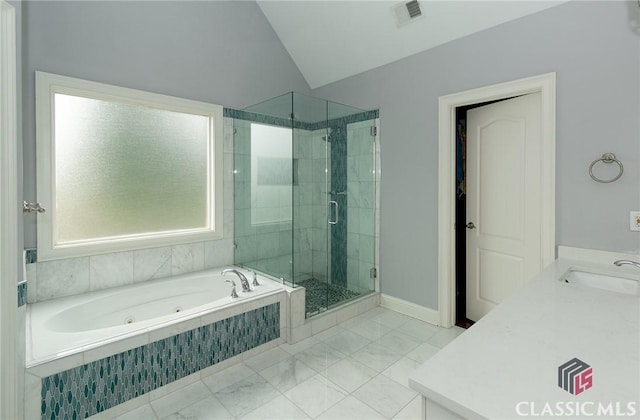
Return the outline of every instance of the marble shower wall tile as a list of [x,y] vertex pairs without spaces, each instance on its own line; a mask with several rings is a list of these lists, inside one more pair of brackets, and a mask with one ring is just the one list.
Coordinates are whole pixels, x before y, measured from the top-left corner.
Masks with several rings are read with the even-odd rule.
[[232,265],[234,261],[234,244],[233,239],[222,239],[224,240],[208,241],[204,243],[204,260],[205,268],[212,268],[230,265]]
[[93,256],[89,257],[90,278],[89,285],[91,291],[132,284],[134,280],[133,269],[133,252],[123,252],[119,253]]
[[197,243],[172,246],[171,269],[172,276],[203,270],[204,268],[204,264],[205,260],[204,255],[204,243],[202,242]]
[[60,297],[84,293],[88,292],[90,288],[89,277],[89,257],[78,258],[50,261],[38,263],[37,274],[37,300],[45,300]]
[[158,248],[155,248],[139,250],[133,252],[133,268],[134,282],[138,282],[167,277],[171,276],[171,260],[172,252],[171,247],[162,247]]

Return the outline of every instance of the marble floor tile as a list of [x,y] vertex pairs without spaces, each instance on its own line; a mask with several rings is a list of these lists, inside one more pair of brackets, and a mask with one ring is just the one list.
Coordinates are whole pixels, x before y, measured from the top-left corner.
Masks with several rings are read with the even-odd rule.
[[274,365],[259,372],[260,375],[264,378],[280,392],[284,392],[290,389],[313,376],[317,375],[316,371],[306,365],[301,361],[292,356],[281,361]]
[[349,395],[332,382],[320,375],[317,375],[289,390],[284,395],[313,419]]
[[374,369],[379,372],[381,372],[402,358],[403,356],[375,342],[374,342],[359,350],[357,354],[357,361],[360,362],[370,368]]
[[326,370],[330,366],[348,356],[323,343],[318,343],[318,344],[306,350],[299,352],[294,356],[308,366],[320,373]]
[[114,418],[114,420],[158,420],[158,418],[153,410],[149,404],[145,404],[135,409]]
[[376,317],[384,314],[388,314],[394,312],[394,311],[385,308],[381,306],[378,306],[358,316],[359,318],[368,319],[372,319]]
[[373,341],[380,339],[384,335],[392,331],[394,329],[388,326],[366,319],[362,319],[346,328],[366,338]]
[[284,396],[280,396],[242,417],[241,420],[306,420],[311,419],[308,415],[288,399]]
[[382,374],[392,379],[407,388],[409,388],[408,379],[410,374],[414,372],[421,364],[409,358],[405,357],[398,361],[382,372]]
[[344,331],[344,330],[345,329],[340,326],[333,326],[312,336],[312,337],[318,341],[323,341],[331,337]]
[[431,344],[437,347],[441,348],[447,345],[461,334],[467,330],[455,326],[447,329],[443,329],[437,333],[427,340],[427,343]]
[[412,359],[421,364],[425,363],[429,359],[438,352],[441,348],[433,345],[429,343],[424,343],[419,346],[407,354],[406,356]]
[[203,382],[198,381],[174,392],[150,402],[150,404],[157,416],[157,417],[161,419],[167,416],[206,398],[212,396],[211,392]]
[[336,363],[327,368],[327,370],[321,374],[348,392],[353,392],[358,388],[378,374],[377,371],[351,358],[347,358]]
[[186,419],[193,420],[232,420],[235,418],[225,408],[217,398],[212,395],[209,397],[189,406],[175,412],[170,415],[163,418],[160,420],[182,420]]
[[405,355],[413,350],[418,347],[422,343],[419,341],[414,339],[408,335],[402,333],[397,330],[394,330],[386,334],[376,341],[380,345],[389,349],[399,354]]
[[294,344],[290,344],[286,343],[280,345],[279,347],[288,353],[294,355],[301,351],[305,350],[316,345],[319,341],[314,337],[310,337],[300,341]]
[[382,420],[387,418],[377,412],[370,407],[354,397],[349,396],[338,403],[317,417],[318,420],[375,420],[379,419]]
[[417,394],[384,375],[378,375],[354,392],[352,395],[371,407],[386,417],[391,418],[407,405]]
[[263,378],[257,374],[255,374],[219,391],[214,394],[228,411],[236,418],[241,417],[281,395],[276,389]]
[[437,333],[443,329],[428,323],[415,319],[411,319],[396,329],[400,332],[406,334],[416,340],[423,342],[427,340]]
[[256,371],[260,371],[278,362],[290,357],[290,354],[283,350],[279,346],[269,350],[252,357],[245,360],[244,361],[245,364]]
[[388,312],[380,314],[371,319],[371,321],[384,325],[391,328],[396,329],[413,318],[409,317],[409,316],[392,311],[388,311]]
[[400,412],[393,417],[393,420],[422,420],[422,398],[419,394],[411,400]]
[[246,378],[255,374],[256,372],[243,363],[239,363],[221,371],[213,375],[210,375],[202,378],[202,382],[214,393],[219,391]]
[[352,331],[344,330],[343,331],[325,340],[323,342],[344,354],[349,355],[355,352],[370,343],[370,340]]

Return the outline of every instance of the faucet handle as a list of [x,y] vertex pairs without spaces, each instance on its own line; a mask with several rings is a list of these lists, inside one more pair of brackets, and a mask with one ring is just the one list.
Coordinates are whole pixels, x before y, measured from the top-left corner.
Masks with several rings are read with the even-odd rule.
[[256,271],[253,271],[253,279],[252,286],[258,286],[261,284],[259,284],[257,279],[257,275]]
[[235,281],[227,279],[223,280],[228,283],[232,283],[232,291],[230,297],[233,298],[237,298],[239,297],[236,291],[236,285]]

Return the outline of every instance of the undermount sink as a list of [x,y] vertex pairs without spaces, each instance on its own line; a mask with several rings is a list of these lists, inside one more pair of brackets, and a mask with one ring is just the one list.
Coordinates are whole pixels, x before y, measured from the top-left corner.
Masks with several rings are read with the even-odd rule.
[[636,275],[626,273],[622,273],[594,270],[572,267],[560,277],[560,281],[569,284],[600,289],[619,293],[635,295],[640,294],[640,273]]

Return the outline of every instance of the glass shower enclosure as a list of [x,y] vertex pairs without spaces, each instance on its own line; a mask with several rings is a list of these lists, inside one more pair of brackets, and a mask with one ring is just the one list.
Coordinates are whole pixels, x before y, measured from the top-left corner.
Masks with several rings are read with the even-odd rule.
[[306,287],[306,313],[309,317],[374,290],[375,272],[376,138],[378,111],[367,111],[296,93],[289,93],[234,112],[234,206],[235,264],[270,275],[293,287]]

